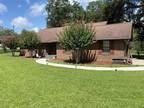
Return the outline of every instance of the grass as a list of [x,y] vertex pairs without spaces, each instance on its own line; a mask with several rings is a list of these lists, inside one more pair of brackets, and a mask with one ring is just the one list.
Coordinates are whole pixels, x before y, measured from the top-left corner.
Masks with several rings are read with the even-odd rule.
[[27,59],[19,57],[11,57],[11,54],[1,54],[0,57],[0,108],[144,108],[144,72],[126,72],[118,71],[120,72],[108,71],[89,71],[70,69],[57,68],[36,64],[33,59]]

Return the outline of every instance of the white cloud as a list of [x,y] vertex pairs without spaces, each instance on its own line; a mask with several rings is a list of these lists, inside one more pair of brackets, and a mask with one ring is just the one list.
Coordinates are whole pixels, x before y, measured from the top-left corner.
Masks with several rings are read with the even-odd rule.
[[2,26],[4,22],[2,21],[4,20],[0,20],[0,26]]
[[11,25],[16,27],[19,28],[28,28],[32,26],[32,25],[28,20],[27,18],[19,16],[19,17],[14,18],[11,23]]
[[72,5],[74,2],[75,1],[80,2],[80,0],[69,0],[69,1]]
[[31,29],[32,31],[39,32],[39,28],[37,27],[35,27]]
[[45,5],[47,4],[41,3],[43,4],[35,3],[34,5],[30,6],[29,12],[30,10],[29,14],[32,16],[39,16],[44,14],[45,12]]
[[76,1],[80,3],[90,2],[95,1],[100,1],[98,0],[69,0],[72,5],[74,1]]
[[4,14],[2,13],[7,12],[8,9],[7,8],[4,4],[0,3],[0,14]]
[[37,27],[35,27],[31,29],[32,31],[39,32],[39,28]]

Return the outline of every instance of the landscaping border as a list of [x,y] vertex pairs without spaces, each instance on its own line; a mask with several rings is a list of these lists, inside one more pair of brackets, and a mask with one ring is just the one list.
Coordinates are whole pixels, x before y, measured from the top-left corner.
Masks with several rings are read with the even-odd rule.
[[144,71],[144,66],[142,67],[94,67],[82,66],[70,65],[64,64],[60,64],[48,62],[47,61],[46,59],[37,59],[36,62],[37,63],[45,65],[47,65],[55,67],[67,68],[74,69],[88,70],[103,71]]

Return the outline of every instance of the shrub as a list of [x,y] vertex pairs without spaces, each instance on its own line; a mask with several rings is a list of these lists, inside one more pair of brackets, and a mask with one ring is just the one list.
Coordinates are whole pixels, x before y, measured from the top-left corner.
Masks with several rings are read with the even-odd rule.
[[93,41],[95,34],[95,33],[91,25],[86,24],[82,23],[74,23],[72,24],[68,27],[65,28],[63,33],[62,31],[59,35],[59,41],[62,47],[66,49],[72,50],[74,51],[75,59],[76,63],[79,63],[80,61],[80,51],[83,50],[87,49],[92,43],[93,45]]

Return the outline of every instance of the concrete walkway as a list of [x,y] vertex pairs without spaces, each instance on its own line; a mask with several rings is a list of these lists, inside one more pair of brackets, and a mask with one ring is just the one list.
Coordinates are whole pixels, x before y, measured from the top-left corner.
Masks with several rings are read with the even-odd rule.
[[140,66],[144,65],[144,60],[137,59],[133,58],[135,59],[132,59],[133,63],[133,65],[142,65]]
[[114,68],[108,67],[94,67],[80,66],[71,65],[61,64],[53,63],[49,62],[48,63],[46,59],[39,59],[35,61],[40,64],[52,66],[57,67],[67,68],[76,69],[74,68],[85,70],[89,70],[104,71],[144,71],[144,66],[142,67],[118,67]]

